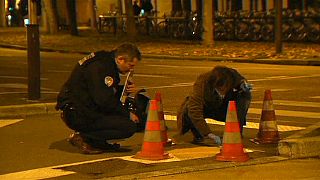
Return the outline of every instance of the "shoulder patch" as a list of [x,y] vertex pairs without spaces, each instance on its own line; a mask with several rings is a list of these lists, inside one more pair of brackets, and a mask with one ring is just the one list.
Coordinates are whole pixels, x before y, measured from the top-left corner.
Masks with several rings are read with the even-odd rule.
[[94,56],[95,58],[95,54],[93,51],[92,53],[78,61],[79,65],[81,66],[82,65],[87,61],[93,58]]
[[105,84],[109,87],[112,86],[114,81],[112,77],[108,76],[106,76],[104,82],[105,80]]

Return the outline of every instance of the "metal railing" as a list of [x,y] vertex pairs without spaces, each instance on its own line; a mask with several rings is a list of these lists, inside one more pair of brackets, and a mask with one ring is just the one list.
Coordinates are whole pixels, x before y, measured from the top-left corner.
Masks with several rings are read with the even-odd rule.
[[[275,15],[274,11],[264,12],[242,11],[238,11],[236,12],[226,13],[216,12],[215,17],[214,31],[216,40],[256,41],[274,41],[274,27]],[[170,15],[171,16],[166,15],[162,17],[148,16],[135,16],[136,27],[139,34],[144,35],[161,37],[166,38],[200,40],[204,29],[201,24],[201,18],[198,18],[197,13],[192,13],[178,16]],[[320,42],[320,11],[305,11],[291,10],[283,9],[283,21],[282,25],[284,41],[303,41]],[[102,33],[112,33],[117,34],[126,32],[126,21],[127,17],[125,16],[100,16],[98,23],[99,31]]]

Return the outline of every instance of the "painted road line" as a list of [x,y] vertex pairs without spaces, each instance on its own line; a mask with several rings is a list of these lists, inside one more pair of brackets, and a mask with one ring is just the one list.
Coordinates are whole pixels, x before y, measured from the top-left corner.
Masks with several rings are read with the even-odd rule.
[[124,156],[120,157],[116,157],[106,158],[94,160],[80,162],[61,165],[34,169],[24,171],[16,172],[0,175],[0,179],[3,180],[16,180],[43,179],[52,178],[56,177],[74,174],[77,172],[62,170],[61,168],[86,164],[88,164],[105,161],[115,159],[121,159],[129,161],[138,162],[147,164],[160,163],[179,161],[181,160],[179,159],[174,157],[169,159],[156,161],[151,161],[139,159],[135,159],[130,156]]
[[[278,125],[278,131],[283,131],[281,132],[288,131],[292,131],[305,129],[305,127],[291,126],[282,125]],[[247,126],[246,124],[245,128],[255,129],[259,129],[259,123],[251,122],[247,122]],[[222,122],[207,118],[207,120],[206,118],[207,123],[217,125],[226,125],[224,124],[226,123]],[[170,115],[165,115],[165,120],[177,121],[176,120],[176,116]],[[259,115],[261,112],[261,110],[258,111],[260,111]]]
[[0,119],[0,128],[3,127],[13,124],[17,123],[25,119]]
[[[0,95],[4,95],[15,94],[26,94],[29,92],[24,91],[21,91],[17,92],[0,92]],[[57,94],[60,92],[54,91],[42,91],[41,94]]]
[[0,175],[0,179],[5,180],[22,180],[41,179],[54,178],[56,177],[68,175],[73,174],[75,174],[75,172],[62,170],[60,169],[56,169],[49,167],[45,167],[47,168],[41,168],[24,171]]
[[[316,102],[312,102],[296,101],[280,100],[273,100],[273,104],[278,105],[296,106],[307,107],[311,107],[320,108],[320,103]],[[250,103],[261,104],[264,102],[260,101],[253,101]]]
[[[320,113],[314,112],[307,112],[297,111],[281,110],[275,110],[275,114],[278,116],[296,117],[306,118],[310,118],[319,119],[320,117]],[[255,114],[261,114],[262,110],[258,108],[249,108],[248,113]]]
[[[23,79],[23,80],[27,79],[27,77],[17,76],[0,76],[0,78],[7,79]],[[42,80],[48,80],[48,78],[39,78]]]
[[316,75],[301,76],[292,76],[284,77],[280,77],[276,79],[277,78],[270,78],[268,77],[260,79],[256,79],[248,80],[248,82],[252,82],[267,81],[282,80],[294,79],[307,78],[319,77],[320,75],[320,74],[314,74]]
[[112,159],[116,159],[113,157],[111,158],[106,158],[94,160],[80,162],[67,164],[54,166],[40,168],[23,171],[10,173],[6,174],[0,175],[0,179],[7,180],[22,180],[41,179],[52,178],[62,176],[73,174],[76,172],[70,171],[61,170],[61,168],[67,167],[69,166],[73,166],[85,164],[99,162]]
[[[168,153],[173,157],[169,159],[153,161],[140,159],[136,159],[131,156],[125,156],[106,158],[93,160],[74,163],[46,167],[17,172],[0,175],[0,179],[7,180],[20,180],[39,179],[43,179],[52,178],[69,175],[75,174],[77,172],[63,170],[61,169],[67,167],[88,164],[110,160],[116,159],[120,159],[128,161],[137,162],[147,164],[164,163],[196,159],[202,158],[213,157],[220,152],[220,147],[214,147],[200,146],[202,147],[197,147],[177,149],[169,150]],[[262,152],[259,150],[249,149],[245,149],[246,152]]]
[[[0,84],[0,88],[10,88],[23,89],[27,89],[28,87],[28,85],[23,83],[7,83],[5,84]],[[48,88],[45,88],[41,87],[41,90],[52,90]]]
[[[134,76],[137,77],[141,77],[156,78],[170,78],[172,77],[162,75],[158,75],[146,74],[141,74],[135,73]],[[124,75],[119,75],[122,77],[127,77]]]

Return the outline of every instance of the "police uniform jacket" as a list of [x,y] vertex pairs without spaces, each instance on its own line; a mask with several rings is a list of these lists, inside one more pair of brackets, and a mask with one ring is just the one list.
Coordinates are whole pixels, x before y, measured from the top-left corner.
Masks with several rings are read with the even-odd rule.
[[78,119],[84,123],[89,123],[94,120],[103,116],[113,114],[129,116],[129,112],[121,105],[120,99],[121,89],[119,85],[120,80],[119,73],[115,60],[114,52],[98,51],[99,52],[92,53],[88,56],[83,58],[76,65],[69,78],[63,86],[58,96],[56,109],[64,110],[65,105],[72,106],[77,113]]
[[[210,117],[210,113],[217,111],[221,111],[221,107],[222,107],[226,100],[231,99],[235,90],[236,92],[242,82],[246,79],[242,76],[235,70],[231,68],[227,68],[232,77],[232,90],[227,93],[223,100],[215,90],[215,88],[211,82],[210,84],[210,79],[214,78],[213,70],[203,74],[199,75],[195,82],[193,86],[193,90],[190,96],[186,98],[186,102],[182,103],[183,108],[188,108],[188,115],[192,122],[200,133],[204,136],[212,132],[209,127],[205,120],[206,117]],[[183,124],[178,122],[178,126]],[[178,129],[182,129],[179,126]]]

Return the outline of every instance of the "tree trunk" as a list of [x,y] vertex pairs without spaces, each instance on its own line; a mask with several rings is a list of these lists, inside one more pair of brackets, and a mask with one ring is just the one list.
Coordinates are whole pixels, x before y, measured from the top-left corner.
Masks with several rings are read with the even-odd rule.
[[190,12],[191,12],[191,0],[182,0],[183,11]]
[[129,41],[134,41],[136,35],[135,18],[134,20],[133,9],[132,0],[125,0],[125,8],[127,16],[127,19],[126,23],[127,27],[127,37]]
[[204,32],[203,35],[203,44],[208,46],[212,46],[214,45],[213,34],[213,0],[206,0],[205,2],[203,1],[204,12],[203,17]]
[[76,0],[66,0],[68,16],[69,20],[70,34],[73,36],[77,36],[79,35],[77,27],[77,23],[76,8]]
[[95,0],[89,0],[88,7],[88,11],[90,15],[90,24],[91,28],[93,31],[97,31],[97,22],[96,17],[95,4]]
[[174,13],[183,11],[182,10],[182,5],[181,0],[172,0],[172,12]]
[[42,7],[43,15],[43,28],[45,32],[52,34],[56,34],[58,31],[57,15],[56,16],[53,4],[53,1],[51,0],[44,0],[42,1],[43,5],[43,9]]
[[0,27],[5,27],[6,26],[5,15],[5,0],[0,0]]

